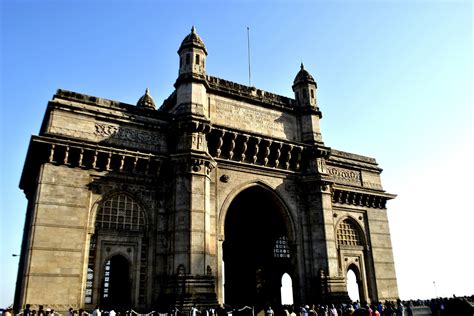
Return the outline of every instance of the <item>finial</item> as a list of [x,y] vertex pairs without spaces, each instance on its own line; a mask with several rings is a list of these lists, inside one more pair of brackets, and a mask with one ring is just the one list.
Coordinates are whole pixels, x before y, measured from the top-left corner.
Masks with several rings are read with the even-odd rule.
[[304,66],[302,61],[301,63],[301,67],[300,65],[301,70],[304,70]]
[[191,33],[196,33],[195,28],[195,27],[193,24],[191,31]]
[[149,91],[150,93],[149,88],[146,88],[145,94],[149,95],[150,94]]

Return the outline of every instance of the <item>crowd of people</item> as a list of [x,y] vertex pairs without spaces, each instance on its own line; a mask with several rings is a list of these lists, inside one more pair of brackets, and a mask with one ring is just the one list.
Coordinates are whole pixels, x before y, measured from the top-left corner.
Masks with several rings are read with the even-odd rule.
[[[271,305],[260,311],[245,309],[233,309],[230,307],[225,308],[222,306],[216,309],[202,308],[192,307],[189,316],[225,316],[229,314],[233,316],[249,316],[253,315],[258,316],[409,316],[418,315],[417,311],[423,313],[429,312],[433,316],[474,316],[474,296],[468,297],[457,297],[453,296],[452,298],[440,298],[428,300],[402,301],[400,299],[395,302],[387,301],[368,304],[366,303],[354,302],[351,304],[344,303],[334,304],[317,304],[297,306],[291,305],[286,305],[272,309]],[[187,316],[186,313],[179,313],[179,316]]]
[[[474,296],[466,297],[458,297],[454,296],[451,298],[438,298],[429,300],[401,301],[400,299],[395,302],[386,301],[368,304],[364,303],[355,302],[351,304],[344,303],[334,304],[317,304],[297,306],[293,305],[284,305],[273,309],[270,305],[261,310],[257,310],[253,307],[248,307],[239,309],[235,309],[230,306],[204,307],[192,306],[189,311],[181,311],[177,308],[165,313],[159,313],[154,311],[146,314],[139,314],[132,310],[124,311],[116,311],[112,309],[105,311],[98,306],[90,313],[82,309],[77,309],[69,308],[66,316],[170,316],[411,316],[416,315],[416,310],[424,309],[430,311],[432,316],[474,316]],[[52,309],[39,305],[38,310],[32,309],[28,303],[22,312],[15,315],[30,316],[63,316]],[[8,308],[3,311],[1,316],[15,316],[12,308]]]

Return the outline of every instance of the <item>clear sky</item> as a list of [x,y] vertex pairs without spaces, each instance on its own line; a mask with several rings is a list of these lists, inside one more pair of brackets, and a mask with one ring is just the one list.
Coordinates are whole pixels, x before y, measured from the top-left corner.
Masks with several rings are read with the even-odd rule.
[[250,26],[252,71],[252,84],[261,89],[292,97],[292,82],[302,61],[318,83],[318,101],[323,114],[322,131],[325,144],[337,149],[375,157],[384,170],[382,177],[384,189],[399,196],[387,204],[400,294],[402,299],[474,294],[473,180],[474,143],[473,56],[473,5],[471,1],[382,1],[249,1],[112,1],[69,0],[65,1],[24,1],[2,0],[0,6],[1,13],[0,168],[1,247],[0,252],[0,308],[13,302],[18,258],[10,255],[19,253],[27,201],[18,186],[30,136],[38,133],[48,100],[60,88],[134,104],[148,86],[158,105],[170,94],[178,72],[178,46],[194,24],[208,49],[207,72],[211,75],[244,84],[248,83],[247,46],[246,27]]

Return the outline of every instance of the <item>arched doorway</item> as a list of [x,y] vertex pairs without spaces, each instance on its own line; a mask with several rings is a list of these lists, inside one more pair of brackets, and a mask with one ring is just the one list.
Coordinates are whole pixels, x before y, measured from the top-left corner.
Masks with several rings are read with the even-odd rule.
[[282,305],[293,305],[294,302],[293,297],[293,293],[292,280],[289,274],[285,273],[282,277],[281,282],[281,301]]
[[236,196],[230,205],[226,215],[224,227],[225,239],[223,246],[225,303],[236,307],[248,305],[253,305],[260,307],[267,305],[277,306],[281,305],[281,276],[288,271],[292,271],[294,256],[291,252],[290,240],[290,224],[287,210],[274,193],[268,189],[258,186],[254,186],[243,191]]
[[[150,245],[147,233],[147,215],[140,203],[127,193],[122,192],[105,197],[98,206],[94,224],[94,233],[90,238],[89,256],[85,286],[85,307],[92,310],[98,303],[105,307],[110,304],[116,311],[119,306],[125,308],[132,305],[136,307],[146,303],[149,278],[148,258],[150,253]],[[114,297],[118,297],[116,300],[120,305],[113,305],[109,302],[114,301]],[[114,271],[118,271],[116,276],[111,279],[111,275]],[[122,293],[114,293],[114,289],[119,289]],[[114,282],[118,282],[118,286],[113,286]],[[117,254],[111,258],[110,254]]]
[[353,302],[358,301],[360,301],[360,295],[358,277],[357,278],[358,271],[352,266],[350,266],[347,272],[346,281],[347,290],[349,297]]
[[124,310],[130,307],[131,303],[131,285],[130,278],[129,263],[127,259],[120,255],[116,255],[105,262],[104,269],[104,275],[102,285],[102,296],[101,304],[104,309],[108,310],[112,309],[117,310]]

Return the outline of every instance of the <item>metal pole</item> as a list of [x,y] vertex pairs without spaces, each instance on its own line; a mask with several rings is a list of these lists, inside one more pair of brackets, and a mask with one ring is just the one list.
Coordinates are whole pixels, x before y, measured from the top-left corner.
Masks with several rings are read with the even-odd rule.
[[435,295],[437,299],[438,297],[437,290],[435,281],[433,281],[434,291],[435,289]]
[[247,31],[248,47],[248,65],[249,81],[249,86],[251,86],[251,68],[250,51],[250,42],[249,27],[247,27]]

